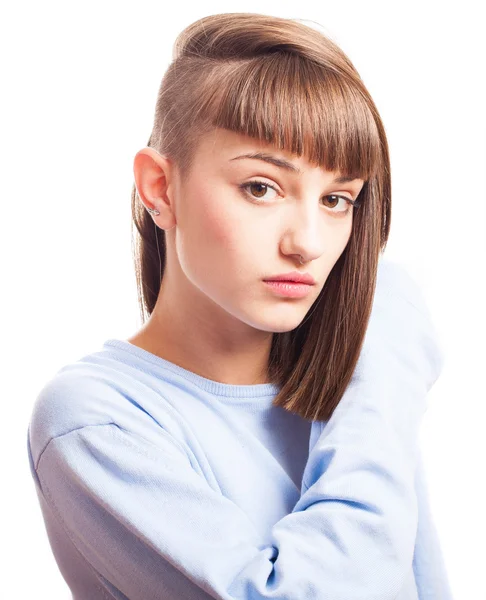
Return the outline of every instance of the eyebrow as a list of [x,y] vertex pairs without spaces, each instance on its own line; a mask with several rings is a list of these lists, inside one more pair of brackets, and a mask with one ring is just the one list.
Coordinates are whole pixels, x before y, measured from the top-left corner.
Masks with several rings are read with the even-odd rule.
[[[254,152],[255,153],[250,153],[239,155],[229,160],[234,160],[246,158],[262,160],[285,170],[301,175],[304,173],[297,166],[284,159],[278,158],[268,153]],[[350,176],[341,176],[334,179],[331,183],[346,183],[360,179]]]

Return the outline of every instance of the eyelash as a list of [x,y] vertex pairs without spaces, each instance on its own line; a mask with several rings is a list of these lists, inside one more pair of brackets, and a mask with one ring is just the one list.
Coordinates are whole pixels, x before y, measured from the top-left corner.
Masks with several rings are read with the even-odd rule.
[[[278,190],[272,185],[266,182],[258,180],[252,180],[238,186],[242,190],[243,194],[250,198],[252,201],[258,204],[266,204],[265,200],[256,198],[250,194],[247,190],[251,185],[256,184],[264,186],[272,189],[278,193]],[[349,214],[352,209],[358,207],[360,203],[359,201],[354,201],[344,196],[337,194],[330,194],[324,197],[329,197],[333,196],[342,199],[346,201],[348,205],[346,211],[334,211],[330,209],[331,214],[335,214],[335,215],[340,217],[344,217]]]

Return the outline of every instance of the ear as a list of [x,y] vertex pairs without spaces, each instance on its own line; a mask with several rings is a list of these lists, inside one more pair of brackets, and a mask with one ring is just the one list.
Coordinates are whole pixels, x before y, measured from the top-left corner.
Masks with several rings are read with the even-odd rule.
[[159,153],[154,148],[146,147],[137,152],[134,159],[133,168],[135,183],[138,195],[141,201],[146,208],[156,208],[160,213],[160,215],[151,215],[157,225],[166,230],[170,229],[176,224],[173,199],[171,193],[172,189],[171,185],[174,172],[172,161]]

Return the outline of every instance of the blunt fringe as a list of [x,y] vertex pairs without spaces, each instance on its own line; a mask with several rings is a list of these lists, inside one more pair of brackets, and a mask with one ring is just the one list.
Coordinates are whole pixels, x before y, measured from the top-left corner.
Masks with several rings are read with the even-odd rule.
[[[373,304],[380,254],[384,252],[390,231],[391,189],[389,150],[384,128],[376,107],[351,61],[335,43],[320,31],[297,20],[252,13],[224,13],[204,17],[191,24],[178,35],[173,46],[172,60],[163,77],[157,96],[153,128],[147,144],[176,163],[181,175],[189,174],[200,137],[216,127],[247,135],[272,144],[277,148],[304,157],[313,165],[365,180],[354,210],[352,232],[347,245],[331,271],[320,294],[299,326],[292,331],[273,334],[268,370],[268,380],[281,386],[273,404],[309,420],[328,420],[348,386],[360,354]],[[157,227],[141,202],[134,183],[132,190],[132,239],[138,295],[143,324],[155,307],[165,266],[166,250],[165,231]]]

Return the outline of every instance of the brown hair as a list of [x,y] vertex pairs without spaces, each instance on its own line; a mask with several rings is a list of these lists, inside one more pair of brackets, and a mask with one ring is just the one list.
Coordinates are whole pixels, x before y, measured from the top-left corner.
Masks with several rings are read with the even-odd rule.
[[[388,145],[383,125],[376,108],[358,73],[341,49],[319,31],[296,20],[251,13],[225,13],[205,17],[191,24],[177,36],[173,49],[173,59],[162,79],[157,98],[153,128],[147,145],[176,162],[181,176],[189,173],[200,136],[218,127],[266,141],[278,148],[306,158],[311,164],[365,180],[353,218],[352,232],[347,245],[331,271],[320,294],[302,322],[292,331],[273,334],[268,370],[269,380],[281,387],[272,404],[309,420],[329,420],[350,381],[360,353],[372,308],[380,253],[384,251],[389,236],[391,209],[391,187]],[[132,217],[139,236],[134,258],[142,321],[154,310],[165,265],[165,231],[157,227],[141,202],[134,183],[132,191]]]

